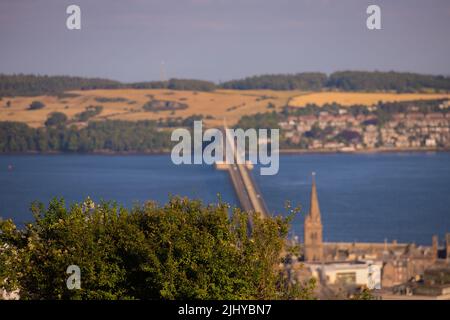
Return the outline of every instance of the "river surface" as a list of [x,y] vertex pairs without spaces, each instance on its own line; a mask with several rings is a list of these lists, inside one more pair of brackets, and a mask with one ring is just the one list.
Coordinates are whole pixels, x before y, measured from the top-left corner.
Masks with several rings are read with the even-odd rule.
[[[280,170],[276,176],[260,176],[257,169],[253,173],[270,211],[285,214],[284,203],[288,200],[303,207],[302,213],[294,219],[292,233],[302,237],[303,215],[308,211],[311,183],[311,172],[315,172],[324,229],[324,239],[328,241],[375,241],[394,240],[430,244],[432,234],[438,234],[442,242],[445,232],[450,232],[450,153],[382,153],[378,154],[357,154],[281,155],[280,160]],[[171,194],[201,199],[206,203],[216,202],[218,193],[223,200],[233,205],[239,205],[227,173],[215,170],[211,165],[187,165],[177,166],[172,163],[169,155],[139,155],[119,156],[85,155],[0,155],[0,217],[13,219],[18,225],[33,220],[28,208],[31,202],[37,200],[46,203],[53,197],[65,197],[67,204],[82,200],[89,196],[95,201],[104,200],[114,200],[127,207],[152,199],[164,204]]]

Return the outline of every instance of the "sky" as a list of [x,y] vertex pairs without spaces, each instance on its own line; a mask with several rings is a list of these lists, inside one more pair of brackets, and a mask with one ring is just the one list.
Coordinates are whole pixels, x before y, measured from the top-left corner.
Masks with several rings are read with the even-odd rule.
[[[329,73],[341,70],[391,70],[450,75],[450,0],[176,0],[0,0],[0,73],[30,73],[56,75],[68,75],[109,78],[126,82],[161,80],[164,66],[166,78],[194,78],[219,82],[259,74],[316,71]],[[366,9],[371,3],[381,7],[382,30],[368,30],[366,26]],[[66,25],[66,9],[71,3],[81,7],[81,30],[67,30]]]

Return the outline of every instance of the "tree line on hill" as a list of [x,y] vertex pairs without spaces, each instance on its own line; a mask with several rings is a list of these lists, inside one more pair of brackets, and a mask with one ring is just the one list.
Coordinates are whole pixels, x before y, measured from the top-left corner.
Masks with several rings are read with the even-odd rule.
[[242,90],[255,89],[292,90],[300,90],[315,91],[325,89],[330,90],[353,91],[393,91],[401,93],[408,92],[416,92],[429,90],[440,91],[450,91],[450,77],[397,72],[386,72],[346,71],[333,73],[329,76],[323,73],[274,74],[249,77],[241,80],[235,80],[226,82],[221,84],[221,88]]
[[320,73],[299,73],[297,74],[282,74],[264,75],[248,77],[240,80],[235,80],[222,83],[221,87],[228,89],[246,90],[257,89],[284,90],[321,90],[326,86],[327,80],[326,74]]
[[50,95],[63,96],[64,91],[77,90],[108,89],[130,88],[141,89],[163,89],[178,90],[201,91],[211,91],[215,90],[216,86],[213,82],[191,79],[171,79],[167,81],[140,82],[138,83],[122,83],[118,81],[96,78],[88,78],[65,76],[48,76],[19,74],[11,75],[0,74],[0,97],[25,96]]
[[16,122],[0,122],[0,153],[29,152],[130,152],[159,152],[169,150],[171,146],[170,133],[160,129],[155,121],[140,121],[136,122],[113,120],[89,122],[87,126],[79,129],[74,126],[68,126],[64,125],[65,120],[60,122],[54,119],[56,115],[51,115],[47,121],[47,127],[41,128],[33,128],[24,123]]
[[112,89],[119,88],[122,84],[119,82],[105,79],[62,76],[52,76],[30,75],[20,74],[10,75],[0,74],[0,97],[13,96],[26,96],[49,95],[57,95],[70,90],[108,89]]
[[199,91],[208,92],[216,90],[216,85],[212,82],[208,81],[192,79],[171,79],[167,81],[161,81],[141,82],[128,84],[124,84],[125,87],[128,86],[131,88],[140,89],[163,89],[178,90]]
[[414,73],[386,72],[343,71],[341,72],[336,72],[331,74],[327,82],[327,87],[332,88],[336,88],[345,91],[393,91],[403,93],[427,90],[450,91],[450,77],[431,75],[418,74]]
[[255,89],[316,91],[321,90],[366,91],[421,92],[435,91],[444,92],[450,91],[450,77],[400,72],[389,72],[345,71],[332,73],[328,77],[325,73],[311,72],[292,74],[276,74],[255,76],[242,79],[229,81],[219,84],[208,81],[192,79],[171,79],[167,81],[159,81],[128,83],[123,83],[111,80],[96,78],[87,78],[63,76],[47,76],[18,74],[14,75],[0,74],[0,97],[15,96],[62,95],[65,91],[74,90],[105,89],[130,88],[141,89],[160,89],[202,91],[209,92],[218,89],[225,89],[246,90]]

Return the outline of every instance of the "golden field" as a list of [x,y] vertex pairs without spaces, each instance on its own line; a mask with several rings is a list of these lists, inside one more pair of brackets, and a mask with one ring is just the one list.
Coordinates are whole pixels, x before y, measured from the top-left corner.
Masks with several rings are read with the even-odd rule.
[[[194,114],[201,114],[209,119],[205,120],[207,126],[220,126],[225,118],[230,125],[236,123],[242,116],[261,112],[272,111],[266,107],[269,102],[276,106],[277,111],[287,104],[296,107],[301,107],[308,103],[315,103],[319,105],[332,102],[336,102],[345,105],[360,104],[371,105],[381,101],[399,101],[425,99],[450,98],[450,94],[406,94],[382,93],[319,92],[283,91],[261,90],[218,90],[214,92],[173,91],[165,89],[116,89],[112,90],[92,90],[67,92],[73,95],[59,97],[51,96],[23,97],[3,98],[0,102],[0,121],[16,121],[25,122],[31,126],[36,127],[42,126],[50,113],[56,111],[65,113],[70,118],[83,111],[89,106],[103,105],[103,112],[91,120],[116,119],[133,121],[151,119],[156,120],[161,118],[180,117],[184,118]],[[158,100],[175,101],[188,104],[188,108],[183,110],[151,112],[143,110],[142,106],[152,98]],[[35,100],[45,103],[45,108],[38,110],[27,110],[30,103]],[[119,98],[126,100],[120,102],[108,101],[96,101],[100,98],[114,99]],[[11,102],[10,107],[6,107],[7,100]]]
[[375,104],[381,101],[386,102],[420,100],[428,100],[446,98],[450,98],[450,94],[433,94],[411,93],[402,94],[392,93],[370,93],[348,92],[316,92],[312,93],[309,93],[297,96],[293,98],[289,101],[289,105],[295,107],[301,107],[308,103],[314,103],[321,106],[327,103],[331,103],[335,102],[344,106],[348,106],[358,104],[370,106]]
[[[289,92],[264,90],[253,91],[219,90],[212,92],[175,91],[164,89],[113,89],[107,90],[72,91],[67,93],[76,95],[74,97],[66,97],[44,96],[4,98],[0,102],[0,121],[16,121],[25,122],[34,127],[43,126],[49,114],[56,111],[65,113],[70,119],[76,114],[82,112],[89,106],[103,105],[103,112],[91,120],[116,119],[134,121],[141,120],[180,117],[184,118],[196,114],[201,114],[212,119],[205,120],[207,125],[218,126],[222,124],[225,117],[228,124],[234,124],[244,115],[270,111],[267,107],[269,102],[280,108],[285,105],[289,99],[302,93],[294,91]],[[143,110],[142,106],[152,98],[157,100],[174,101],[187,104],[188,108],[183,110],[150,112]],[[28,110],[28,106],[35,100],[45,103],[45,108],[38,110]],[[98,102],[97,98],[106,98],[110,99],[119,98],[126,99],[126,101],[116,102]],[[11,101],[11,107],[6,107],[7,101]]]

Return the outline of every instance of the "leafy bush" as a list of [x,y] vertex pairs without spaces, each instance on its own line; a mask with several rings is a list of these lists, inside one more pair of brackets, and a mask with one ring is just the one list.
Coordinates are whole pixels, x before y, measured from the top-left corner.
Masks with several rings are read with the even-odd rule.
[[159,111],[173,111],[187,109],[188,105],[187,104],[174,101],[155,100],[151,100],[144,104],[142,108],[146,111],[158,112]]
[[100,103],[117,102],[128,102],[128,99],[120,97],[111,97],[113,98],[105,97],[96,97],[95,100],[96,101]]
[[89,120],[89,119],[98,115],[103,111],[103,106],[88,106],[85,111],[82,112],[75,115],[74,117],[74,121],[83,122],[85,122]]
[[235,126],[235,128],[250,129],[250,128],[261,129],[279,129],[279,124],[278,124],[281,119],[281,115],[273,111],[271,112],[259,113],[252,115],[246,115],[242,116],[238,123]]
[[[67,209],[63,200],[53,200],[47,208],[37,202],[31,206],[35,221],[22,230],[17,229],[11,220],[0,222],[0,266],[0,281],[11,290],[19,288],[21,299],[262,299],[311,298],[313,285],[294,284],[288,280],[287,274],[278,267],[292,216],[287,218],[273,217],[262,219],[257,215],[234,209],[229,216],[229,206],[223,203],[205,206],[199,201],[177,198],[173,198],[163,207],[151,202],[130,211],[110,203],[95,204],[89,199],[83,203],[75,204]],[[69,265],[78,265],[81,270],[81,290],[68,290],[66,284],[67,275],[65,271]],[[249,230],[249,221],[253,221],[253,228]]]
[[39,101],[33,101],[29,106],[28,110],[36,110],[41,109],[45,107],[45,104]]
[[45,123],[45,126],[49,127],[52,126],[65,125],[68,119],[66,115],[64,113],[58,112],[52,112],[48,117]]
[[340,132],[335,138],[337,141],[349,143],[351,142],[353,143],[357,143],[361,141],[362,139],[361,135],[359,132],[350,130],[344,130]]

